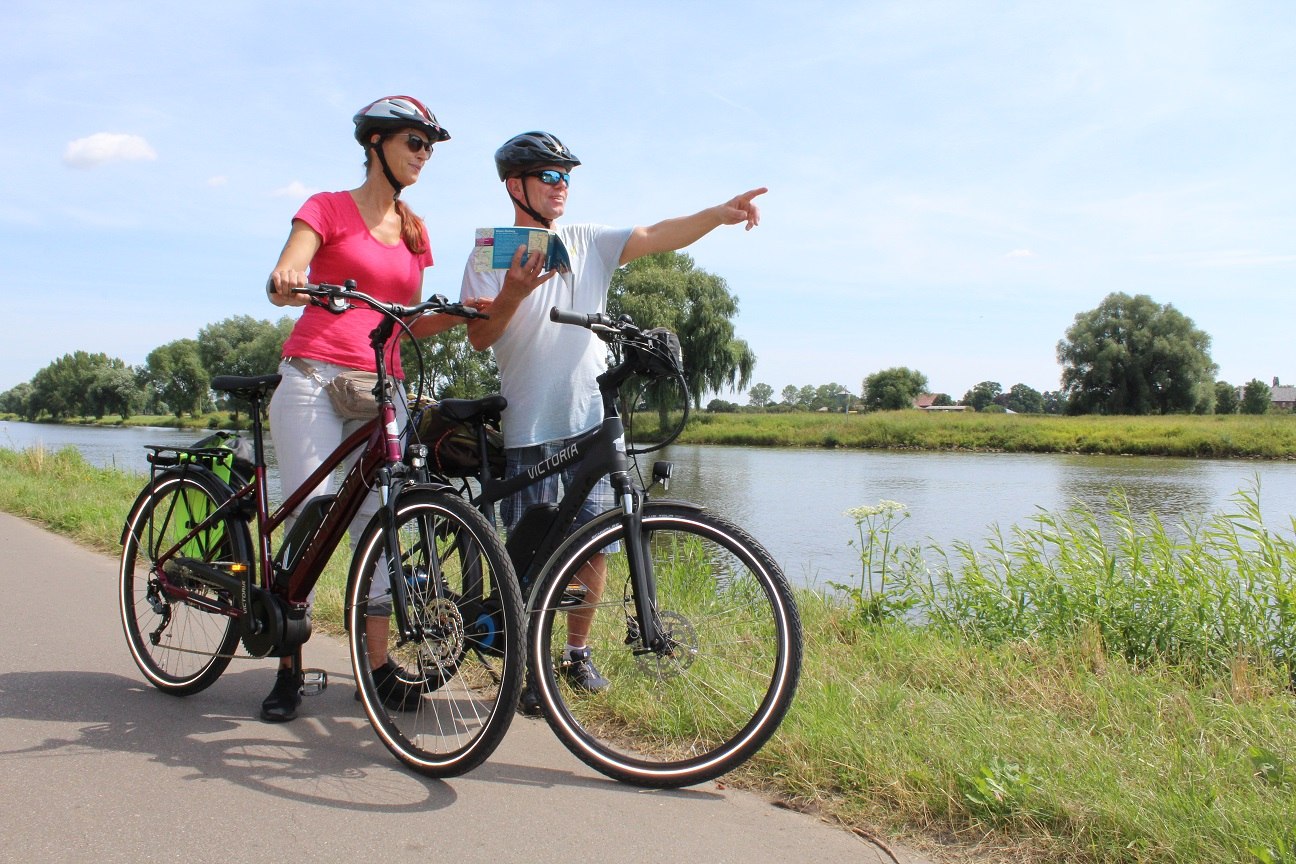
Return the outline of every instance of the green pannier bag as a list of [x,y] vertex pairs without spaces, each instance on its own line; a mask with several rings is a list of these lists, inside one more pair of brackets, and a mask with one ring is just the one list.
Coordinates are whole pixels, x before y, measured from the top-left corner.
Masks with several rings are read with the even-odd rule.
[[[235,432],[219,431],[178,452],[178,462],[204,465],[232,488],[238,490],[248,483],[253,473],[250,443]],[[218,522],[185,545],[182,550],[183,556],[211,562],[216,550],[224,539],[224,525]],[[209,499],[205,497],[194,499],[184,495],[179,502],[179,509],[190,526],[196,525],[210,516],[213,508]]]

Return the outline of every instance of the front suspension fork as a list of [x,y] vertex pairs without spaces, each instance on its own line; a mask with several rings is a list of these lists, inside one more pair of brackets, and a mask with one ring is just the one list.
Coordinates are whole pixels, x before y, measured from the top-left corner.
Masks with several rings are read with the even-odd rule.
[[638,626],[637,640],[631,630],[631,641],[638,641],[640,647],[633,649],[635,654],[662,653],[666,646],[657,612],[657,586],[651,558],[648,551],[642,524],[642,501],[640,493],[631,486],[621,497],[623,532],[632,594]]

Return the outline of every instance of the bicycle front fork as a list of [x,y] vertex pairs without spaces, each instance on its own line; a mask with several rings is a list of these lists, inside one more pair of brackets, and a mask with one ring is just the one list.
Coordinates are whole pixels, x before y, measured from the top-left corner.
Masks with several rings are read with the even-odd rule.
[[623,531],[629,575],[637,622],[637,627],[632,626],[627,636],[627,643],[639,642],[639,648],[632,649],[635,654],[664,653],[668,650],[657,612],[657,586],[652,560],[642,526],[642,494],[629,483],[621,496]]

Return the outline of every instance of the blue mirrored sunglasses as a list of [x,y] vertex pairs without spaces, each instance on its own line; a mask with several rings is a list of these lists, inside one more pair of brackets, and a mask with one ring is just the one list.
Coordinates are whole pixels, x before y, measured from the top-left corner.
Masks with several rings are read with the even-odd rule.
[[524,176],[538,178],[543,184],[552,186],[557,185],[560,181],[570,186],[570,173],[553,170],[543,170],[529,173]]

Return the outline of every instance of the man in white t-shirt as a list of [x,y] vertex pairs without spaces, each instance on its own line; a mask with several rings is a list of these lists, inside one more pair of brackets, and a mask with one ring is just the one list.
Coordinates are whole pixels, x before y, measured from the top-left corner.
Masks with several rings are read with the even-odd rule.
[[[462,281],[461,300],[490,299],[489,318],[469,322],[469,340],[478,351],[493,347],[508,407],[502,416],[508,478],[555,455],[569,440],[597,427],[603,418],[596,378],[606,367],[605,346],[588,329],[550,322],[549,311],[554,306],[583,313],[604,312],[611,278],[616,269],[642,256],[684,248],[719,226],[745,223],[747,231],[759,223],[759,210],[752,199],[768,190],[760,187],[692,215],[665,220],[648,227],[618,228],[588,224],[554,226],[563,214],[570,186],[570,170],[582,163],[554,135],[532,131],[512,137],[495,154],[496,167],[514,206],[514,225],[556,230],[569,253],[570,272],[544,271],[541,255],[531,255],[524,263],[521,247],[508,270],[475,271],[470,255]],[[586,588],[586,605],[570,610],[562,672],[573,686],[597,693],[610,685],[594,664],[585,642],[606,580],[605,562],[600,554],[579,578]],[[529,505],[559,500],[558,476],[552,476],[503,501],[501,516],[510,532]],[[576,524],[581,524],[613,506],[611,485],[605,476],[586,502]],[[539,712],[529,685],[521,706],[525,713]],[[566,471],[561,482],[569,483],[572,471]]]

